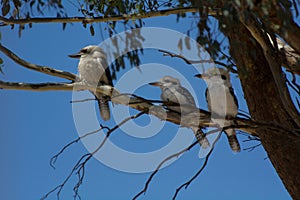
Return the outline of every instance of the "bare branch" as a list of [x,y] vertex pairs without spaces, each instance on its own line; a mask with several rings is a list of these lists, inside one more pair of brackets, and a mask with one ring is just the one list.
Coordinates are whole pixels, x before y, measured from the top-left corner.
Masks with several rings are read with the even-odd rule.
[[11,82],[5,82],[0,80],[0,87],[1,89],[16,90],[37,91],[35,92],[48,91],[53,91],[57,90],[58,91],[70,91],[78,89],[79,90],[83,90],[88,87],[87,85],[85,88],[80,88],[80,82],[79,84],[75,83],[43,83],[33,84],[29,83]]
[[262,145],[262,143],[258,143],[260,144],[257,144],[253,146],[245,148],[242,150],[247,150],[249,152],[253,151],[253,150]]
[[206,167],[211,154],[213,152],[215,145],[219,139],[221,135],[221,133],[219,133],[217,137],[214,141],[212,145],[212,147],[209,152],[205,158],[205,160],[203,164],[199,170],[197,172],[190,180],[182,184],[181,186],[177,188],[175,193],[172,199],[175,200],[178,194],[183,187],[186,189],[187,189],[187,188],[201,173],[205,168]]
[[263,144],[259,141],[261,141],[259,137],[254,136],[246,134],[243,135],[247,136],[247,139],[242,141],[243,142],[250,142],[255,141],[259,143],[254,145],[253,145],[249,147],[242,149],[249,152],[250,152],[257,148],[258,147],[262,145]]
[[[90,159],[101,149],[107,140],[110,135],[121,126],[130,120],[133,119],[137,118],[144,114],[144,112],[141,112],[137,114],[124,119],[124,120],[111,129],[108,130],[104,139],[101,143],[93,152],[89,153],[86,154],[81,157],[75,165],[69,174],[62,183],[51,190],[47,193],[41,198],[42,200],[47,199],[49,195],[56,191],[57,198],[59,199],[60,195],[61,192],[65,185],[69,180],[74,173],[78,176],[78,180],[76,184],[73,189],[74,193],[74,199],[79,198],[80,198],[79,194],[78,193],[79,188],[81,185],[84,178],[85,172],[85,166]],[[94,133],[99,130],[94,131],[84,135],[81,137],[85,137],[90,135]],[[68,147],[70,143],[65,146],[66,148]]]
[[[150,183],[155,175],[156,175],[163,165],[165,163],[171,159],[177,157],[193,148],[197,143],[198,145],[198,141],[196,141],[189,146],[176,153],[173,154],[167,157],[159,163],[159,164],[156,168],[151,174],[147,180],[144,187],[139,193],[134,196],[132,200],[135,200],[143,194],[146,193],[146,192],[148,188]],[[212,134],[223,130],[219,128],[218,129],[212,130],[206,133],[206,135]],[[220,136],[219,134],[217,138],[212,145],[212,149],[213,148]],[[227,126],[225,129],[228,128]],[[213,149],[209,150],[212,151],[212,150]],[[209,153],[210,155],[210,152]]]
[[[99,22],[105,22],[122,21],[142,19],[157,17],[162,16],[168,16],[168,15],[184,13],[191,12],[199,12],[199,8],[195,7],[187,7],[183,8],[176,8],[156,11],[152,11],[143,13],[126,14],[114,16],[110,16],[90,17],[91,18],[83,17],[73,17],[59,18],[53,17],[37,18],[15,19],[10,19],[0,16],[0,21],[2,21],[1,26],[4,26],[14,24],[19,24],[40,23],[80,23],[87,24]],[[210,10],[208,14],[214,16],[212,15],[216,15],[216,11],[215,11],[211,9]]]
[[228,67],[229,66],[224,63],[218,61],[210,60],[189,60],[183,56],[178,54],[175,54],[165,50],[158,50],[163,53],[164,53],[163,56],[166,56],[175,57],[179,58],[183,60],[188,64],[193,64],[210,63],[214,63],[224,67]]
[[59,156],[69,147],[73,144],[78,142],[82,139],[86,137],[96,133],[99,132],[99,131],[104,129],[104,128],[109,130],[108,127],[105,127],[101,125],[100,124],[100,128],[96,130],[85,134],[72,141],[66,145],[56,154],[50,159],[50,165],[54,170],[55,168],[55,164]]
[[71,73],[60,70],[59,70],[45,66],[38,65],[31,63],[28,62],[22,59],[12,52],[12,51],[5,47],[0,43],[0,51],[1,51],[15,62],[20,65],[28,69],[32,70],[46,74],[53,76],[62,78],[74,81],[77,79],[77,76]]
[[[214,127],[218,126],[212,122],[211,119],[210,113],[202,109],[197,109],[185,115],[181,115],[181,114],[170,110],[166,111],[163,106],[158,106],[153,104],[151,100],[148,100],[133,94],[123,94],[118,91],[114,88],[110,86],[106,85],[95,88],[95,86],[89,85],[83,82],[67,83],[43,83],[37,84],[15,83],[0,81],[0,88],[7,89],[27,90],[34,91],[41,91],[58,90],[72,91],[89,90],[96,91],[100,93],[111,97],[111,101],[116,104],[120,104],[128,106],[132,108],[155,116],[162,120],[171,122],[179,125],[183,127],[205,127],[209,126]],[[238,117],[234,119],[225,119],[228,120],[234,120],[235,123],[232,127],[246,132],[253,135],[258,135],[259,133],[256,129],[261,128],[274,129],[278,131],[283,131],[294,135],[299,136],[299,130],[292,130],[281,125],[271,122],[267,122],[255,121]],[[162,102],[160,101],[152,101],[155,102]]]
[[163,165],[165,163],[169,160],[171,159],[179,156],[185,152],[190,150],[192,148],[197,144],[198,144],[198,141],[195,142],[188,147],[176,153],[169,156],[159,163],[159,164],[156,168],[151,174],[147,180],[144,187],[139,193],[134,196],[132,200],[135,200],[144,193],[146,193],[147,189],[148,189],[149,185],[153,178]]
[[70,101],[70,103],[80,103],[90,101],[94,101],[97,99],[95,98],[86,98],[88,99],[76,100]]

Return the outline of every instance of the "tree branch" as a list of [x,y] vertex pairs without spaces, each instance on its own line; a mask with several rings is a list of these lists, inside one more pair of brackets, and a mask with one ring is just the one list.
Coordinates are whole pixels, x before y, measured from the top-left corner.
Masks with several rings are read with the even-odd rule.
[[189,146],[178,152],[171,155],[167,157],[159,163],[155,170],[153,171],[147,180],[144,187],[139,193],[134,196],[132,200],[135,200],[143,194],[146,193],[147,189],[148,189],[149,185],[153,178],[158,172],[163,165],[165,163],[171,159],[179,156],[187,151],[188,151],[193,148],[197,143],[198,145],[198,141],[195,142]]
[[186,189],[187,189],[187,188],[201,173],[205,168],[206,167],[211,154],[212,154],[212,153],[214,149],[214,147],[216,143],[219,139],[221,135],[221,133],[219,133],[217,137],[214,141],[212,145],[212,147],[209,152],[205,158],[205,160],[203,164],[199,170],[197,172],[190,180],[182,184],[181,186],[177,188],[175,193],[172,199],[173,200],[175,200],[178,194],[183,187]]
[[73,144],[78,142],[82,139],[89,136],[94,134],[105,128],[108,130],[110,129],[107,127],[105,127],[100,124],[100,128],[94,131],[92,131],[81,136],[74,140],[70,142],[66,145],[56,154],[50,159],[50,166],[54,169],[55,169],[55,165],[58,158],[65,150]]
[[[111,129],[108,130],[104,139],[101,143],[93,152],[89,153],[86,154],[81,157],[75,165],[69,174],[62,183],[51,190],[41,198],[43,200],[47,198],[51,194],[57,190],[57,197],[59,200],[60,194],[65,185],[69,180],[73,174],[77,174],[78,178],[78,182],[76,184],[73,189],[74,193],[74,198],[75,200],[78,196],[79,200],[80,198],[78,191],[81,185],[84,178],[85,172],[85,166],[90,159],[101,149],[107,140],[110,135],[121,126],[130,120],[133,119],[137,118],[144,114],[144,112],[141,112],[137,114],[136,115],[125,118],[125,119]],[[98,131],[99,130],[84,134],[82,137],[85,137],[90,135]],[[61,152],[73,143],[72,141],[71,143],[67,144],[61,151]]]
[[[210,60],[189,60],[183,56],[178,54],[172,53],[168,51],[164,50],[160,50],[158,51],[164,53],[163,56],[169,56],[173,58],[174,57],[180,58],[181,59],[188,64],[193,64],[210,63],[214,63],[221,66],[226,67],[227,67],[229,66],[224,63],[218,61]],[[232,69],[234,73],[238,72]]]
[[[198,145],[198,141],[196,141],[189,146],[183,149],[182,150],[167,157],[160,162],[156,168],[151,174],[148,178],[145,184],[143,189],[137,194],[134,196],[132,200],[135,200],[143,194],[145,194],[148,188],[150,183],[154,177],[156,175],[163,165],[165,163],[171,159],[177,157],[193,148],[197,143]],[[219,134],[217,138],[212,145],[213,145],[212,148],[209,153],[205,160],[206,160],[207,160],[209,156],[221,134]],[[222,129],[218,129],[210,131],[206,134],[210,134],[215,133],[219,131],[222,131]],[[206,164],[204,162],[204,168]],[[208,161],[204,161],[206,162]]]
[[[15,83],[0,81],[0,88],[5,89],[21,90],[40,91],[48,91],[52,90],[59,91],[74,91],[87,90],[96,91],[100,93],[111,97],[111,101],[116,104],[121,104],[132,108],[155,116],[162,120],[171,122],[175,124],[179,125],[183,127],[205,127],[209,126],[214,127],[218,126],[212,122],[211,119],[210,113],[202,109],[198,109],[189,113],[185,115],[179,115],[181,114],[170,110],[166,111],[163,106],[153,104],[153,102],[158,102],[145,99],[136,95],[130,94],[123,94],[114,88],[108,85],[95,87],[87,84],[83,82],[67,83],[41,83],[37,84],[19,83]],[[253,135],[258,135],[257,129],[260,128],[274,129],[278,131],[282,131],[288,133],[298,136],[300,135],[299,130],[292,130],[275,123],[271,122],[267,122],[255,121],[238,117],[234,119],[224,119],[227,120],[234,120],[235,124],[232,127],[243,131]]]
[[63,91],[82,90],[90,88],[87,86],[85,86],[80,83],[41,83],[33,84],[29,83],[13,82],[5,82],[0,80],[0,87],[1,89],[14,90],[18,90],[33,91],[37,92],[46,91]]
[[0,43],[0,51],[1,51],[10,58],[16,63],[28,69],[32,70],[46,74],[53,76],[62,78],[74,81],[77,79],[78,81],[78,77],[75,75],[71,73],[60,70],[59,70],[45,66],[38,65],[31,63],[28,62],[22,59],[12,52],[12,51],[5,47]]
[[[146,12],[142,13],[126,14],[114,16],[105,16],[86,18],[88,17],[73,17],[59,18],[53,17],[37,18],[15,19],[10,19],[0,16],[0,21],[2,21],[2,26],[10,25],[15,24],[19,24],[40,23],[80,23],[87,24],[99,22],[110,22],[126,20],[133,20],[150,18],[163,16],[167,16],[173,14],[177,14],[191,12],[199,12],[199,8],[195,7],[186,7],[184,8],[178,8],[155,11]],[[210,8],[209,15],[216,15],[216,11],[211,9]]]

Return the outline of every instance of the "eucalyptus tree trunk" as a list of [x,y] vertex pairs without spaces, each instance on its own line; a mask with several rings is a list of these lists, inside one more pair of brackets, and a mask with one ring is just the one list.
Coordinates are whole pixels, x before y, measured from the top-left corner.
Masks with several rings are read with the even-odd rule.
[[[256,40],[252,36],[246,27],[236,18],[233,23],[232,21],[223,19],[226,26],[225,34],[228,36],[230,45],[230,52],[237,65],[239,78],[240,78],[244,94],[252,119],[262,121],[276,123],[293,130],[300,128],[285,108],[284,103],[281,98],[275,81],[272,74],[271,68],[276,66],[270,66],[265,56],[262,48]],[[267,153],[270,160],[286,188],[293,199],[300,199],[300,140],[299,136],[284,132],[277,131],[270,129],[262,129],[258,132],[263,146]],[[286,86],[285,81],[283,84]],[[280,68],[281,73],[283,74]]]

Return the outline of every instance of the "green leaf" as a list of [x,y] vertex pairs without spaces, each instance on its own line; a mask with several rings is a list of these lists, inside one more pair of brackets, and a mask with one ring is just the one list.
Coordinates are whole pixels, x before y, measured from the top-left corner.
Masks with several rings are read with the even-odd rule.
[[178,43],[178,45],[177,45],[179,50],[182,51],[182,39],[180,39]]
[[94,4],[90,4],[89,6],[89,10],[93,10],[94,8]]
[[35,0],[32,0],[30,3],[30,7],[33,8],[31,7],[35,4]]
[[186,36],[185,39],[185,45],[188,50],[192,49],[191,48],[190,41],[190,37]]
[[10,7],[9,3],[5,3],[7,4],[3,5],[2,10],[2,15],[5,16],[9,13],[10,9]]
[[93,37],[95,34],[95,32],[93,26],[91,24],[90,28],[90,32]]
[[65,30],[67,23],[64,23],[62,24],[63,28],[62,26],[63,30]]
[[21,2],[18,0],[13,0],[13,1],[15,8],[17,8],[21,7]]
[[3,61],[1,57],[0,60],[0,73],[3,74],[4,74],[3,69],[2,71],[3,65]]

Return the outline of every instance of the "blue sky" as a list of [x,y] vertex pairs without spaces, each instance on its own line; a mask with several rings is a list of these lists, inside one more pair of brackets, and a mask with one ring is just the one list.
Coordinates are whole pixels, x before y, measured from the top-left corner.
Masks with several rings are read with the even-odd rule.
[[[55,171],[49,166],[49,159],[66,144],[89,130],[85,129],[79,134],[73,117],[72,104],[72,92],[66,91],[38,92],[1,90],[0,95],[1,100],[0,131],[1,137],[0,146],[2,162],[0,168],[2,199],[38,199],[54,187],[62,182],[79,158],[88,152],[83,143],[79,142],[70,147],[57,161]],[[267,157],[266,153],[261,146],[251,152],[243,151],[238,154],[233,154],[229,148],[226,137],[222,136],[213,153],[205,170],[186,190],[182,190],[177,199],[291,199]],[[2,38],[1,43],[27,61],[75,73],[78,61],[68,58],[67,55],[76,52],[83,47],[89,44],[98,44],[109,36],[103,31],[104,25],[95,25],[95,36],[91,36],[88,29],[84,29],[81,24],[68,25],[64,32],[61,24],[39,24],[23,31],[22,37],[18,38],[17,29],[12,30],[8,27],[1,27]],[[118,171],[107,166],[96,159],[91,159],[87,165],[85,178],[79,193],[83,199],[130,199],[142,189],[150,173],[130,173]],[[175,162],[160,171],[152,181],[146,195],[142,195],[139,199],[171,199],[177,187],[190,178],[201,166],[204,160],[198,158],[199,147],[195,147]],[[121,130],[116,131],[111,138],[111,142],[126,150],[140,153],[159,149],[168,143],[176,134],[179,126],[169,123],[165,123],[162,130],[154,136],[145,139],[132,137]],[[204,97],[205,84],[201,80],[192,78],[196,71],[181,60],[163,56],[154,49],[145,51],[142,57],[142,64],[157,63],[169,66],[188,79],[189,83],[195,89],[198,105],[202,108],[206,108]],[[28,70],[17,65],[1,53],[4,63],[4,75],[0,74],[1,80],[37,83],[42,82],[60,82],[64,80]],[[176,23],[176,16],[171,16],[145,20],[146,26],[167,28],[185,33],[189,18],[183,19]],[[159,99],[160,90],[154,87],[143,85],[136,90],[135,94],[152,99]],[[76,182],[76,175],[70,179],[61,194],[61,199],[72,199],[72,188]],[[233,85],[238,96],[240,109],[247,110],[238,79],[233,78]],[[151,119],[146,115],[135,121],[139,126],[148,125]],[[248,147],[254,144],[242,142],[247,137],[238,135],[242,148]],[[117,74],[118,80],[128,72],[134,69],[128,67]],[[122,106],[116,105],[112,108],[117,115],[122,110]],[[167,75],[159,70],[156,74],[157,78]],[[151,134],[150,129],[144,128],[141,134]],[[114,119],[103,124],[111,126],[115,125]],[[184,128],[184,133],[192,134],[190,130]],[[56,199],[55,193],[47,199]],[[130,126],[125,130],[134,132],[134,126],[130,131]],[[143,73],[137,80],[148,75]],[[130,110],[132,114],[138,112]],[[114,80],[115,86],[118,81]]]

